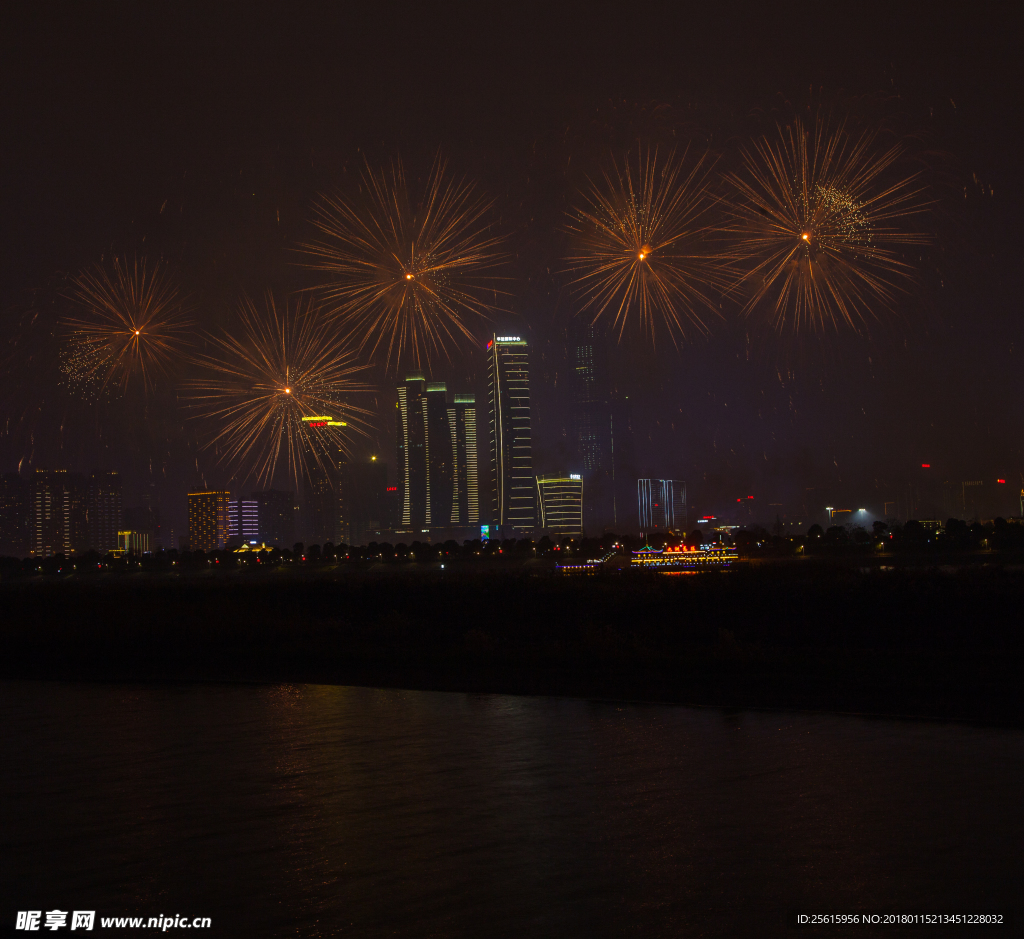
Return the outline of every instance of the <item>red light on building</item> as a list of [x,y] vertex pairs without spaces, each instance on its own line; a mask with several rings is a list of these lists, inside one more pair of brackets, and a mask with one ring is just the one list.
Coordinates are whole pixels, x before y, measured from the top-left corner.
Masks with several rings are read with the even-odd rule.
[[753,500],[754,498],[755,497],[751,495],[751,496],[746,497],[750,500]]
[[1004,479],[998,479],[995,481],[999,484],[1005,484],[1006,480]]
[[387,487],[386,491],[391,492],[397,491],[397,487],[395,486],[390,486],[388,487]]
[[923,468],[930,468],[930,464],[924,463],[922,463],[921,466]]

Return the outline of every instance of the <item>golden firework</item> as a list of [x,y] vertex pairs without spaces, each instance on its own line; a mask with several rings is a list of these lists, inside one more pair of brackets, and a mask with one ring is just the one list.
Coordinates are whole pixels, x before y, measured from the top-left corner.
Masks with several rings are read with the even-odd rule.
[[145,260],[116,258],[108,265],[97,265],[82,272],[72,280],[66,296],[76,305],[76,311],[62,320],[62,330],[66,337],[65,363],[75,374],[75,382],[117,388],[123,392],[135,383],[145,393],[158,375],[167,373],[188,347],[191,324],[185,303],[165,266],[158,262],[150,264]]
[[658,151],[640,148],[620,162],[614,159],[598,178],[589,180],[569,216],[568,230],[576,236],[576,253],[566,260],[573,277],[571,284],[583,301],[581,313],[590,312],[592,324],[608,314],[620,339],[631,325],[654,344],[661,333],[667,334],[675,345],[693,333],[707,334],[706,313],[715,314],[714,292],[728,285],[725,259],[713,251],[710,211],[716,202],[708,187],[713,162],[707,153],[693,156],[687,151],[678,157],[674,151],[659,161]]
[[366,366],[354,365],[353,356],[325,315],[307,302],[279,308],[270,294],[262,311],[247,298],[240,305],[237,331],[225,331],[209,340],[212,350],[194,358],[202,374],[186,383],[186,397],[193,417],[202,420],[213,431],[203,447],[217,449],[220,463],[228,465],[244,479],[272,482],[279,460],[284,460],[289,474],[297,483],[314,469],[329,470],[347,450],[351,433],[362,433],[368,411],[350,404],[350,395],[370,390],[352,378]]
[[386,366],[397,370],[402,360],[415,367],[427,367],[437,355],[450,359],[453,348],[462,341],[474,341],[472,326],[486,319],[504,293],[494,272],[504,259],[499,247],[503,240],[490,219],[493,203],[479,194],[472,182],[450,176],[444,160],[437,158],[420,195],[413,192],[400,160],[377,172],[365,163],[359,198],[340,193],[321,195],[315,203],[312,221],[319,233],[317,239],[301,247],[312,259],[306,266],[323,275],[316,293],[329,311],[338,317],[345,331],[372,360],[383,354]]
[[907,290],[915,271],[908,248],[928,244],[928,236],[907,226],[928,209],[919,173],[901,174],[895,168],[904,151],[900,145],[880,146],[875,131],[853,136],[842,123],[834,128],[820,118],[809,131],[799,119],[779,130],[777,139],[762,138],[742,152],[742,169],[725,177],[732,190],[727,230],[735,239],[734,259],[745,269],[735,285],[744,298],[744,314],[763,313],[776,330],[834,327],[844,324],[856,328],[882,311],[893,311],[899,295]]

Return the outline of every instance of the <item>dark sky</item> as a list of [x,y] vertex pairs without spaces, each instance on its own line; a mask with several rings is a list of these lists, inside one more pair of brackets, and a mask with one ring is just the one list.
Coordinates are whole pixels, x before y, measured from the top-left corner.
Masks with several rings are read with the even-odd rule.
[[[918,291],[894,322],[873,335],[781,342],[746,328],[730,309],[712,338],[680,350],[614,350],[615,382],[634,400],[637,470],[685,478],[696,507],[717,513],[747,494],[795,512],[810,486],[814,505],[853,502],[879,508],[928,461],[943,478],[1009,480],[997,510],[1009,514],[1024,478],[1024,343],[1020,299],[1020,17],[1009,4],[796,4],[784,6],[598,4],[334,4],[328,14],[242,4],[211,11],[179,4],[24,4],[2,22],[0,305],[8,325],[59,288],[62,277],[113,252],[162,256],[179,271],[205,327],[226,323],[241,292],[289,291],[306,283],[291,248],[307,232],[308,204],[317,191],[346,181],[365,154],[374,162],[400,154],[414,173],[423,173],[438,148],[495,197],[514,252],[512,314],[497,326],[526,331],[535,342],[536,470],[566,466],[564,333],[576,309],[558,264],[566,245],[558,232],[572,187],[608,154],[642,140],[662,144],[693,139],[708,143],[728,160],[738,144],[803,110],[822,106],[897,129],[919,147],[936,201],[934,235]],[[111,464],[127,473],[130,502],[153,482],[169,519],[180,518],[187,486],[230,483],[182,424],[170,389],[150,401],[92,415],[55,394],[45,368],[34,368],[6,392],[0,470],[63,463],[76,470]],[[480,387],[482,356],[470,354],[447,370],[450,386]],[[378,447],[391,456],[392,393],[384,383]]]

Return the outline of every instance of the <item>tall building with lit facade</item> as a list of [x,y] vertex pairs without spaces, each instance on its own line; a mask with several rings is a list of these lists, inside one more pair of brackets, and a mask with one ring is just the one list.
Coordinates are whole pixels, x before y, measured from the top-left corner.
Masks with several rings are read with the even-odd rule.
[[480,524],[478,451],[475,395],[455,393],[453,402],[448,408],[447,412],[453,456],[452,497],[450,524],[452,528],[467,527],[476,528]]
[[269,546],[276,546],[291,549],[295,542],[295,525],[297,510],[294,492],[269,489],[252,493],[250,498],[256,504],[258,532],[257,537],[260,542]]
[[638,503],[640,530],[646,534],[656,531],[675,530],[684,530],[687,526],[686,493],[685,481],[657,479],[638,479]]
[[231,494],[227,491],[206,491],[188,493],[188,519],[189,545],[191,550],[209,551],[222,549],[225,545],[228,537],[229,524],[228,505]]
[[41,558],[71,553],[72,519],[72,500],[71,483],[68,472],[64,470],[36,469],[32,479],[31,512],[31,530],[30,553],[32,557]]
[[258,503],[252,499],[233,499],[228,502],[228,541],[246,544],[259,541],[259,528]]
[[123,489],[121,475],[115,471],[91,473],[88,480],[86,495],[86,507],[88,538],[88,548],[103,554],[117,550],[119,543],[118,533],[123,529]]
[[579,473],[536,476],[536,485],[541,529],[547,533],[566,536],[580,535],[583,531],[583,482]]
[[478,525],[479,519],[479,491],[475,395],[455,394],[451,403],[445,383],[427,382],[422,373],[412,373],[398,387],[396,447],[400,512],[397,529],[413,536]]
[[398,530],[417,534],[429,531],[428,500],[427,418],[426,379],[421,373],[410,373],[397,389],[396,461],[400,504]]
[[532,468],[529,380],[529,352],[527,343],[518,336],[496,335],[487,343],[488,361],[488,425],[490,460],[490,524],[509,537],[523,537],[536,527],[536,486]]

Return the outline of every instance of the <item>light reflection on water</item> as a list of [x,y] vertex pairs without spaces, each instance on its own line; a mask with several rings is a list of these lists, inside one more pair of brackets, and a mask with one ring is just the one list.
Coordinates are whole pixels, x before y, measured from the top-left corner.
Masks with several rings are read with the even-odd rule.
[[106,915],[212,915],[216,935],[460,936],[789,935],[781,917],[787,909],[926,910],[1008,907],[1024,879],[1024,809],[1018,791],[1024,772],[1024,734],[1017,731],[833,716],[618,704],[569,699],[450,694],[326,686],[158,685],[2,682],[3,917],[19,909],[95,909]]

